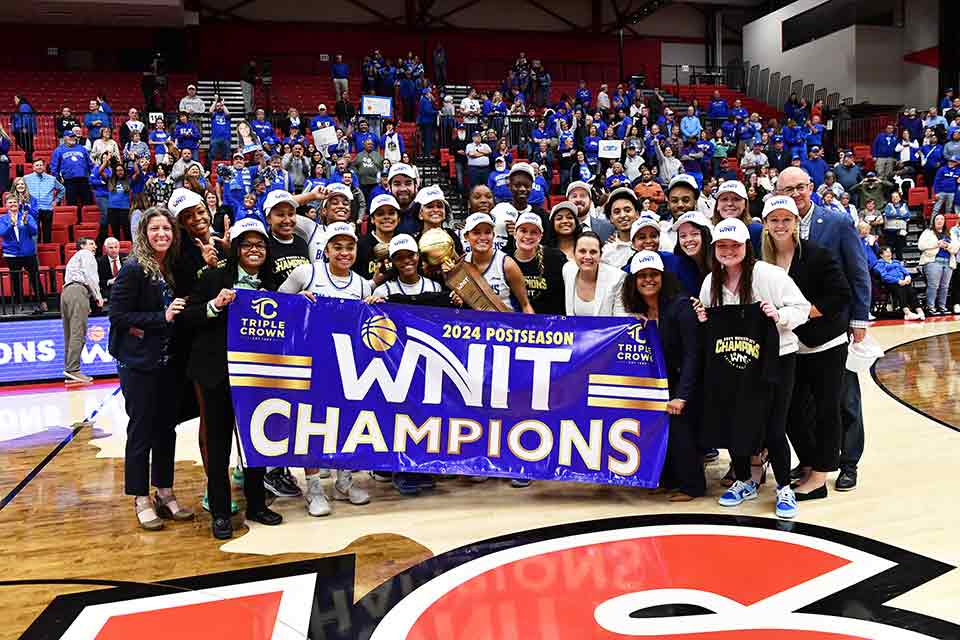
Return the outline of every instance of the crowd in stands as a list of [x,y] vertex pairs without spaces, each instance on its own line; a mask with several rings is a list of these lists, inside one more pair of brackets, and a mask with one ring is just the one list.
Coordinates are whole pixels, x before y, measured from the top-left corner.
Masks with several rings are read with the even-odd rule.
[[[670,442],[662,483],[672,500],[694,500],[706,492],[703,464],[728,447],[732,459],[720,505],[732,507],[757,497],[769,463],[776,479],[775,514],[793,518],[801,501],[827,497],[826,474],[840,469],[836,489],[853,490],[864,445],[858,376],[845,368],[848,349],[866,337],[874,285],[885,288],[906,319],[945,313],[960,239],[953,215],[960,168],[960,99],[922,120],[910,110],[873,141],[874,168],[863,167],[851,150],[839,149],[836,163],[826,161],[822,105],[788,101],[783,119],[765,121],[717,94],[706,109],[674,113],[658,90],[648,94],[627,85],[587,87],[546,106],[550,75],[521,55],[510,71],[508,95],[472,92],[457,105],[442,97],[414,54],[393,62],[375,50],[363,63],[364,91],[400,96],[405,120],[417,119],[420,140],[404,139],[391,120],[376,134],[349,102],[349,69],[333,68],[338,101],[332,114],[322,103],[310,119],[291,107],[279,127],[259,108],[251,116],[230,113],[219,98],[207,105],[188,87],[176,122],[144,122],[132,107],[120,127],[107,101],[98,96],[80,120],[65,109],[57,125],[62,141],[49,159],[34,158],[33,174],[17,181],[6,196],[0,228],[6,262],[34,271],[37,242],[49,239],[51,210],[60,201],[79,207],[97,203],[99,236],[80,238],[67,270],[71,298],[64,311],[71,327],[85,318],[80,285],[97,307],[107,301],[111,322],[110,350],[118,361],[130,419],[125,486],[145,530],[193,516],[173,495],[173,426],[187,414],[200,415],[214,536],[231,536],[228,465],[233,417],[226,380],[225,313],[238,287],[361,300],[443,305],[463,304],[445,288],[442,274],[420,263],[417,240],[440,229],[478,270],[505,307],[516,312],[593,316],[626,315],[659,322],[669,377]],[[756,328],[775,330],[777,383],[768,390],[753,389],[748,404],[713,397],[700,347],[705,335],[723,321],[727,305],[746,305]],[[309,514],[320,517],[333,511],[321,481],[329,471],[307,469],[305,492],[286,469],[246,470],[247,517],[267,525],[282,519],[265,505],[264,489],[279,497],[304,496]],[[923,176],[936,195],[929,223],[916,243],[928,290],[924,310],[902,261],[913,213],[904,201]],[[440,184],[423,184],[421,163],[443,162],[467,203],[461,226]],[[332,487],[333,497],[362,505],[370,498],[350,472],[340,470]],[[401,493],[415,495],[434,484],[428,475],[387,475]],[[526,115],[529,127],[516,146],[506,135],[505,117],[512,113]],[[211,115],[211,139],[205,160],[193,114]],[[744,437],[726,438],[717,417],[727,410]],[[86,382],[75,359],[64,363],[67,382]],[[133,243],[119,270],[112,238]],[[92,273],[97,246],[108,259],[99,276]],[[792,468],[789,441],[800,459]]]

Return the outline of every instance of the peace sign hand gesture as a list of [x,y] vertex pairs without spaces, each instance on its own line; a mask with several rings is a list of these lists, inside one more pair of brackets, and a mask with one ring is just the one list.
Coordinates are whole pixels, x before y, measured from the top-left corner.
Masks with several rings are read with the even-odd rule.
[[194,243],[201,251],[203,260],[208,267],[216,267],[219,259],[218,253],[214,244],[215,238],[211,236],[209,243],[205,243],[198,238],[194,238]]

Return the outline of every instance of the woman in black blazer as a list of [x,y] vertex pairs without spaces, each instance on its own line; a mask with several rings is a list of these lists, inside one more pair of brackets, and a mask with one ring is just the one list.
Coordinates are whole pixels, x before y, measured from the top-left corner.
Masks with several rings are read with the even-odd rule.
[[[193,512],[180,506],[172,492],[179,397],[170,391],[179,387],[180,379],[170,362],[176,349],[174,322],[185,306],[185,300],[174,296],[173,264],[176,258],[179,242],[175,219],[165,208],[154,207],[147,210],[140,219],[131,255],[119,271],[111,292],[109,351],[116,360],[128,418],[125,458],[125,492],[135,497],[135,508],[140,525],[147,530],[163,529],[163,519],[188,520],[193,518]],[[150,476],[157,491],[152,502],[149,495]]]
[[[231,230],[230,253],[225,265],[204,271],[196,285],[184,314],[183,322],[194,330],[194,340],[187,367],[187,375],[198,384],[203,400],[202,404],[207,432],[207,455],[208,499],[212,519],[212,534],[219,539],[229,539],[232,535],[230,487],[228,470],[235,419],[227,371],[227,307],[234,301],[236,288],[275,291],[277,286],[266,230],[257,219],[247,218],[237,223]],[[282,523],[282,516],[268,509],[265,504],[264,469],[246,467],[244,479],[247,519],[267,525],[276,525]]]
[[670,492],[670,502],[689,501],[705,494],[706,483],[695,431],[702,408],[700,350],[700,328],[690,299],[682,295],[680,283],[674,274],[665,270],[658,252],[642,251],[634,255],[629,264],[630,272],[622,287],[622,315],[634,316],[644,321],[655,321],[668,371],[669,399],[667,406],[670,421],[668,447],[659,485]]
[[769,199],[763,213],[764,227],[762,235],[763,260],[786,270],[812,305],[808,321],[793,330],[800,342],[797,360],[793,395],[788,416],[788,434],[801,463],[791,474],[796,479],[795,494],[798,501],[827,497],[826,475],[838,468],[841,442],[841,387],[847,356],[847,337],[852,297],[851,290],[840,266],[829,251],[812,242],[800,239],[798,212],[792,198],[777,197]]

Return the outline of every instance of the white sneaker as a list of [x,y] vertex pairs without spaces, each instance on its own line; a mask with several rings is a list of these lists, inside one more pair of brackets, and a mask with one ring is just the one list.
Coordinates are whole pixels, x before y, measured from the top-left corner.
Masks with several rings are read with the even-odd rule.
[[956,314],[960,314],[960,303],[956,304],[955,304],[953,308],[953,313]]
[[904,319],[905,321],[909,321],[918,319],[918,316],[912,312],[908,309],[904,308]]
[[319,477],[315,476],[311,476],[307,478],[307,491],[304,495],[307,505],[308,514],[315,517],[321,517],[331,514],[331,506],[323,490]]
[[334,485],[334,489],[333,496],[335,500],[345,500],[354,505],[362,505],[368,503],[370,500],[369,494],[354,483],[351,471],[345,470],[337,470],[337,479]]
[[916,313],[914,314],[912,319],[923,321],[926,319],[922,309],[918,309]]

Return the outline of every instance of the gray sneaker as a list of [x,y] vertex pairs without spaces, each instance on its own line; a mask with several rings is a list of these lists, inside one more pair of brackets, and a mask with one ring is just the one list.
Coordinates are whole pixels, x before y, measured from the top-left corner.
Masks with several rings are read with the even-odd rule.
[[307,490],[304,495],[306,502],[308,514],[314,517],[321,517],[331,514],[331,507],[327,498],[324,492],[319,478],[312,476],[307,481]]
[[73,372],[64,371],[65,384],[88,384],[93,382],[93,378],[79,371]]
[[337,479],[334,485],[334,489],[333,496],[335,500],[343,500],[348,501],[354,505],[362,505],[368,503],[370,500],[369,494],[354,483],[351,471],[345,470],[337,470]]

